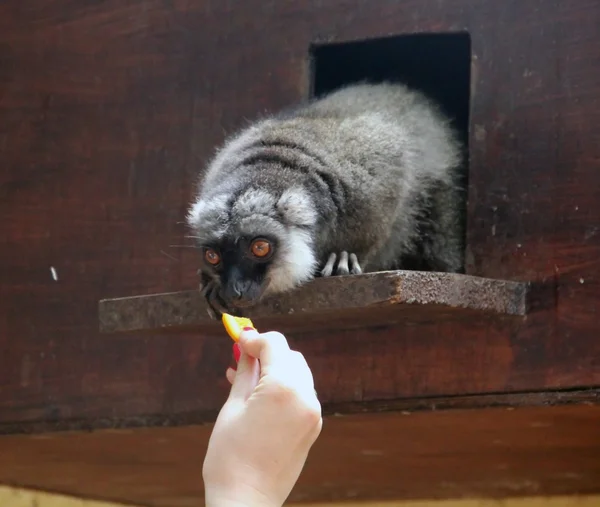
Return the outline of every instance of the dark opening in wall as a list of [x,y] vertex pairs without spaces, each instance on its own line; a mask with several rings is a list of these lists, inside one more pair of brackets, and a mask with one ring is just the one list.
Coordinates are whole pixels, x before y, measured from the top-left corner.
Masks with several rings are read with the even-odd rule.
[[470,37],[468,33],[428,34],[405,35],[347,43],[317,44],[311,48],[312,69],[311,96],[320,96],[344,85],[360,81],[380,82],[385,81],[401,82],[421,90],[436,100],[454,121],[456,126],[464,137],[464,141],[468,142],[470,83],[471,49]]
[[[310,53],[312,69],[310,92],[311,97],[319,97],[342,86],[361,81],[375,83],[384,81],[399,82],[420,90],[435,100],[452,120],[460,135],[465,148],[466,157],[462,184],[467,188],[468,180],[469,148],[468,144],[470,88],[471,44],[469,33],[413,34],[343,43],[319,44],[312,45]],[[461,205],[466,223],[466,190]]]

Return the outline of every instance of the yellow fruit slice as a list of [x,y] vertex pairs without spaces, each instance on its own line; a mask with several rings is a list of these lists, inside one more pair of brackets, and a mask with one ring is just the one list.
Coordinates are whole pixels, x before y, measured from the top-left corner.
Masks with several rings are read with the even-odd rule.
[[225,328],[227,332],[234,342],[237,342],[241,333],[244,328],[248,327],[255,328],[251,320],[247,318],[241,317],[236,317],[226,313],[222,313],[222,321]]

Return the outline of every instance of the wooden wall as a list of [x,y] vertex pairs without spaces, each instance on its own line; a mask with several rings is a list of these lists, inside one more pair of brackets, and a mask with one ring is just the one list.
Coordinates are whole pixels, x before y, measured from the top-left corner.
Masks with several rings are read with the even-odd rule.
[[293,337],[314,368],[324,402],[359,403],[365,400],[589,387],[600,383],[597,316],[600,300],[600,38],[600,5],[596,0],[416,1],[312,0],[300,3],[251,0],[241,3],[220,0],[28,1],[11,0],[0,3],[0,229],[3,242],[0,252],[0,347],[0,423],[11,423],[4,431],[22,431],[28,422],[79,419],[99,422],[157,414],[177,418],[219,406],[228,387],[222,374],[230,359],[230,344],[203,336],[144,336],[128,340],[97,334],[97,301],[101,298],[194,288],[197,284],[195,251],[169,247],[184,242],[182,220],[195,175],[224,136],[262,112],[274,110],[310,93],[309,46],[316,41],[339,42],[417,32],[469,32],[471,40],[470,159],[468,218],[468,273],[508,279],[546,281],[552,286],[548,309],[516,324],[480,320],[458,323],[437,322],[399,329],[381,328],[328,335]]
[[[523,319],[436,320],[420,324],[290,336],[313,368],[320,397],[329,411],[351,412],[395,407],[404,410],[598,401],[600,374],[598,326],[600,291],[600,3],[595,0],[345,0],[286,2],[271,0],[103,0],[7,0],[0,3],[0,433],[42,432],[48,430],[187,423],[210,420],[228,392],[224,372],[231,359],[228,339],[203,333],[108,336],[98,334],[97,301],[103,298],[196,288],[196,257],[193,249],[170,247],[185,244],[182,222],[194,179],[217,144],[251,118],[310,95],[313,69],[321,69],[316,84],[325,88],[356,72],[353,64],[312,66],[309,57],[313,43],[336,43],[418,33],[469,33],[468,81],[451,48],[410,58],[410,65],[429,63],[430,83],[453,106],[449,90],[465,82],[468,110],[460,109],[470,147],[467,265],[467,274],[544,283],[548,290],[540,310]],[[539,441],[533,466],[556,491],[589,491],[598,484],[596,410],[569,412],[550,420],[557,449],[550,474],[543,445]],[[28,470],[41,448],[36,445],[22,469],[9,460],[0,469],[0,477],[54,482],[54,460]],[[455,492],[494,491],[509,494],[528,471],[519,468],[499,490],[493,475]],[[553,473],[563,473],[562,430],[576,439],[568,462],[579,472],[581,483]],[[71,470],[86,470],[76,448],[66,445],[59,454]],[[498,429],[522,444],[517,417]],[[317,474],[314,499],[346,494],[348,490],[324,491]],[[462,414],[452,426],[467,434],[472,416]],[[0,441],[18,454],[25,444],[11,436]],[[364,455],[347,481],[354,481],[372,457]],[[356,419],[362,442],[374,437],[371,429]],[[482,429],[496,420],[495,411],[479,414]],[[325,450],[340,441],[328,429],[322,439]],[[407,489],[386,491],[391,495],[419,496],[407,481]],[[434,417],[418,438],[429,439],[426,432],[444,422]],[[391,57],[383,50],[369,59],[384,62]],[[97,476],[102,487],[116,485],[105,476]],[[186,464],[168,462],[174,474]],[[328,453],[326,467],[335,465],[335,454]],[[101,448],[114,460],[117,448]],[[77,483],[89,493],[97,484]],[[397,413],[398,438],[405,427]],[[527,422],[535,425],[539,413],[534,411]],[[396,62],[408,73],[408,59]],[[492,468],[496,455],[490,451],[488,465]],[[186,498],[186,487],[175,493]]]

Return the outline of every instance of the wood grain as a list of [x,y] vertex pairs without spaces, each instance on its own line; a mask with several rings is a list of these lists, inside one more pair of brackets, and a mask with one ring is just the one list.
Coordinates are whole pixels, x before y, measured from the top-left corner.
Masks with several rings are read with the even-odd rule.
[[[515,498],[500,500],[471,499],[467,500],[442,500],[433,502],[429,501],[414,501],[360,502],[318,503],[302,504],[308,507],[336,507],[341,504],[345,507],[596,507],[600,501],[600,496],[594,495],[586,495],[584,496],[562,496]],[[11,507],[125,507],[121,504],[99,502],[91,500],[76,498],[39,491],[34,491],[0,486],[0,502],[10,502]]]
[[[600,501],[600,495],[583,495],[562,496],[542,496],[518,498],[510,498],[501,500],[477,499],[445,500],[418,500],[375,502],[369,502],[303,503],[305,507],[434,507],[596,507]],[[110,503],[27,489],[0,486],[0,504],[9,504],[13,507],[124,507],[124,504]]]
[[[440,500],[433,503],[428,500],[376,502],[362,502],[316,503],[302,504],[306,507],[337,507],[342,504],[346,507],[596,507],[600,501],[600,496],[594,495],[587,495],[583,496],[565,496],[514,498],[499,500],[484,500],[480,499],[458,500]],[[36,491],[0,486],[0,504],[9,504],[13,507],[124,507],[123,504],[101,502],[40,491]]]
[[[526,317],[532,306],[533,291],[528,283],[488,279],[453,273],[436,273],[412,271],[389,271],[349,276],[318,278],[292,291],[262,300],[259,304],[244,311],[244,316],[253,319],[260,328],[278,329],[283,333],[319,332],[387,325],[401,325],[452,319],[466,319],[483,314],[505,317]],[[199,290],[103,300],[99,302],[100,332],[107,333],[142,331],[209,330],[216,333],[221,322],[209,316],[207,302]]]
[[[596,507],[600,501],[600,497],[596,495],[580,495],[566,496],[539,496],[519,498],[497,499],[492,500],[488,499],[481,499],[439,500],[435,501],[427,500],[403,501],[371,502],[366,503],[362,502],[343,502],[344,507]],[[308,507],[336,507],[330,503],[321,503],[319,504],[304,504]]]
[[108,503],[89,499],[72,497],[65,495],[60,495],[43,491],[33,490],[4,486],[0,486],[0,505],[4,505],[12,507],[126,507],[122,503],[117,504],[112,502]]
[[[372,501],[411,499],[495,498],[571,494],[592,494],[600,492],[600,405],[502,408],[355,415],[326,418],[321,435],[310,453],[306,466],[290,498],[291,502]],[[46,434],[0,437],[0,482],[100,499],[160,507],[190,507],[204,504],[201,469],[211,425],[197,426]]]
[[289,336],[310,362],[323,402],[360,406],[369,401],[586,387],[600,384],[598,316],[600,305],[600,99],[600,4],[596,1],[531,0],[527,1],[345,0],[292,2],[207,0],[203,2],[148,0],[108,1],[10,0],[0,3],[0,234],[4,241],[0,253],[0,421],[18,429],[20,423],[55,423],[75,419],[96,422],[126,418],[173,418],[219,405],[228,390],[224,372],[230,360],[230,343],[211,332],[145,335],[129,340],[99,335],[97,305],[99,299],[196,289],[196,251],[169,246],[184,244],[182,221],[195,176],[224,137],[264,111],[273,111],[309,94],[309,47],[312,42],[340,42],[407,33],[468,31],[471,37],[470,164],[468,205],[467,274],[498,279],[551,284],[550,306],[520,322],[493,321],[483,316],[459,322],[444,321]]

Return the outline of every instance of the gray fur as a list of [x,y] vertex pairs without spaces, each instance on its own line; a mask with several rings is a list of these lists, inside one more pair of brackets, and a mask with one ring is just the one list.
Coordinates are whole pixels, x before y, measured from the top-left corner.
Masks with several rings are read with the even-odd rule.
[[[225,238],[235,242],[237,238],[269,235],[278,239],[278,250],[269,266],[257,299],[263,295],[287,291],[319,275],[357,273],[407,268],[409,262],[420,268],[456,272],[461,270],[463,263],[463,231],[460,219],[461,191],[458,184],[464,156],[456,133],[434,103],[420,93],[397,84],[360,84],[344,88],[322,98],[255,122],[228,140],[218,152],[201,178],[197,194],[188,214],[188,223],[200,245],[217,244]],[[204,284],[221,285],[220,275],[203,266]]]

